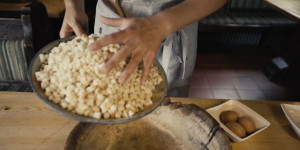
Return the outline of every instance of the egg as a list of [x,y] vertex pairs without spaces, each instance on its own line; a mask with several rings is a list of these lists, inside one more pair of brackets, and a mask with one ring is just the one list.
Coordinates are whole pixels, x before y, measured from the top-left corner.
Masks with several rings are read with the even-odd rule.
[[229,122],[236,122],[238,119],[238,115],[235,111],[229,110],[225,111],[223,111],[220,115],[220,120],[225,124]]
[[234,133],[238,136],[242,138],[246,136],[246,131],[244,127],[240,124],[236,122],[230,122],[226,124],[227,129],[228,128]]
[[256,129],[255,124],[251,118],[247,117],[241,117],[238,119],[238,123],[240,123],[245,129],[247,133],[251,133]]

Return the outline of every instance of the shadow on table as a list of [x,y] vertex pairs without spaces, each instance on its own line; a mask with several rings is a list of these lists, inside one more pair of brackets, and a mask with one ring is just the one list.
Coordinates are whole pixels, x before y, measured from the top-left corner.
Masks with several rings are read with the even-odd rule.
[[[276,105],[272,104],[274,105],[270,105],[273,116],[275,116],[274,120],[269,120],[271,124],[272,127],[272,124],[275,120],[278,124],[282,125],[278,127],[284,128],[282,129],[285,131],[291,136],[296,139],[298,139],[298,137],[296,133],[294,131],[287,119],[280,105]],[[281,122],[278,121],[281,120],[281,118],[285,118],[286,119]]]

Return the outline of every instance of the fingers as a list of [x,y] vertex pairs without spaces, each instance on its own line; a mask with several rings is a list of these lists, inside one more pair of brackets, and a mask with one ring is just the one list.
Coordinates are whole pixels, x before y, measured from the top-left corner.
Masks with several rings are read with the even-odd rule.
[[[93,43],[88,46],[88,50],[93,51],[97,50],[105,46],[110,44],[121,43],[125,43],[127,41],[128,37],[126,31],[122,30],[124,31],[117,32],[106,36],[98,40],[97,40]],[[109,18],[102,16],[100,18],[103,23],[109,26],[120,27],[123,23],[121,22],[124,22],[124,19],[120,19],[120,18],[117,19],[113,18]]]
[[80,36],[87,33],[83,30],[83,29],[81,25],[77,22],[74,23],[73,24],[72,22],[71,27],[77,36]]
[[63,23],[63,24],[60,31],[59,36],[60,34],[60,38],[62,38],[72,35],[73,30],[65,23]]
[[87,33],[83,30],[83,29],[79,23],[73,23],[70,25],[66,23],[63,23],[62,27],[60,31],[60,38],[65,38],[63,37],[71,36],[74,31],[77,36],[80,36]]
[[88,46],[88,50],[93,51],[97,50],[107,45],[111,44],[120,43],[124,43],[127,39],[127,37],[125,31],[119,31],[121,32],[117,32],[106,36],[102,38],[97,40],[93,43]]
[[125,69],[121,74],[119,77],[118,82],[121,84],[125,82],[131,74],[136,68],[141,61],[143,57],[143,54],[141,53],[135,53],[131,56],[133,57],[131,58],[129,63],[127,65]]
[[72,32],[68,32],[62,31],[60,33],[60,38],[64,38],[72,35]]
[[120,62],[121,61],[126,58],[128,57],[131,52],[132,46],[129,46],[127,45],[123,47],[114,55],[113,56],[113,57],[109,59],[109,60],[104,67],[104,71],[105,73],[109,73],[113,68],[117,66]]
[[102,16],[100,16],[100,18],[101,22],[109,26],[118,27],[122,27],[124,24],[126,19],[120,18],[109,18]]
[[144,66],[143,73],[141,79],[141,85],[143,85],[148,77],[149,73],[150,75],[150,70],[154,59],[155,57],[155,53],[153,53],[149,52],[144,58],[143,64]]

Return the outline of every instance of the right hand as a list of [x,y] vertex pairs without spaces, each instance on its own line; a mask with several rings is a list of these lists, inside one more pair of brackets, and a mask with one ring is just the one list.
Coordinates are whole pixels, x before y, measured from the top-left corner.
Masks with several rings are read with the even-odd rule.
[[122,45],[121,49],[111,58],[108,61],[104,67],[104,72],[108,73],[115,67],[119,64],[119,62],[125,59],[129,56],[132,56],[128,64],[119,77],[118,80],[119,83],[123,83],[129,78],[131,74],[140,63],[143,62],[143,73],[140,82],[143,85],[150,73],[151,67],[156,54],[162,42],[168,35],[167,31],[158,24],[162,21],[153,17],[127,18],[109,18],[101,16],[101,22],[109,26],[116,27],[124,30],[117,32],[113,33],[102,38],[97,40],[93,43],[88,46],[88,50],[94,51],[99,49],[110,44],[121,43]]
[[85,12],[74,8],[72,7],[68,7],[70,8],[66,8],[66,10],[62,26],[60,32],[60,38],[63,38],[71,35],[74,33],[78,36],[80,36],[87,33],[88,31],[88,18]]

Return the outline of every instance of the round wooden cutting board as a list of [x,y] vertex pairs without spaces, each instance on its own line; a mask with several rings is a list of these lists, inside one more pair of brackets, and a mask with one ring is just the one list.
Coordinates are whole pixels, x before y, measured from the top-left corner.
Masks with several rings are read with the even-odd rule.
[[71,132],[68,138],[65,146],[65,150],[100,150],[104,149],[109,150],[194,150],[198,149],[221,150],[227,150],[232,149],[228,138],[218,124],[208,113],[197,106],[192,104],[187,105],[183,105],[180,103],[172,103],[168,101],[159,107],[152,113],[140,119],[128,123],[120,124],[105,125],[84,123],[79,123]]

